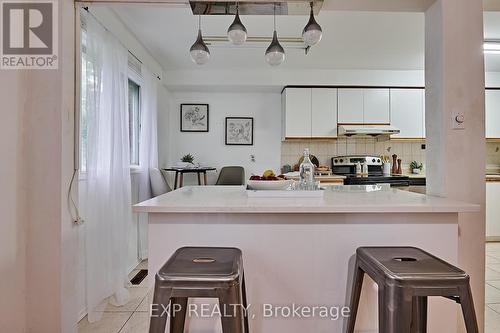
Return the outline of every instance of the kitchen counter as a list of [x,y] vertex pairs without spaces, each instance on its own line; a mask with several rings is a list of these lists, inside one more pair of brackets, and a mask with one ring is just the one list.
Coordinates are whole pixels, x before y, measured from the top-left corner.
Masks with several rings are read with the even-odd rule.
[[[335,310],[346,306],[352,279],[352,270],[356,249],[361,246],[414,246],[422,248],[453,264],[458,264],[458,222],[460,214],[479,210],[479,206],[451,200],[407,192],[385,186],[381,191],[366,192],[366,188],[353,186],[332,186],[325,190],[323,198],[248,198],[244,187],[204,186],[200,187],[185,187],[134,206],[134,211],[148,213],[149,255],[148,268],[150,272],[148,282],[152,287],[155,274],[176,249],[183,246],[233,246],[242,249],[244,265],[252,333],[288,332],[292,333],[315,332],[319,333],[342,332],[346,321],[343,317],[327,319],[316,316],[307,319],[277,314],[271,317],[264,315],[264,305],[287,307],[298,306],[320,306]],[[377,291],[370,279],[365,279],[356,327],[359,331],[377,333]],[[457,332],[457,308],[437,298],[430,298],[429,332]],[[221,333],[218,318],[191,318],[188,324],[190,333],[214,332]],[[196,299],[192,302],[212,305],[217,301]]]
[[500,174],[487,174],[486,177],[486,182],[500,182]]
[[429,213],[433,212],[450,213],[479,211],[479,206],[442,198],[402,191],[395,188],[385,187],[380,191],[371,192],[351,191],[346,190],[354,187],[344,186],[345,190],[326,189],[323,198],[248,198],[244,186],[188,186],[141,203],[134,206],[134,212],[159,213],[293,213],[384,213],[391,212],[408,213],[412,212]]

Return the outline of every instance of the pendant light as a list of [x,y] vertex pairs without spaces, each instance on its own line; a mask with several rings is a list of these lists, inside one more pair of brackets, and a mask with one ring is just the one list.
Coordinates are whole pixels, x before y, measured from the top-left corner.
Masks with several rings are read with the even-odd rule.
[[265,53],[265,58],[266,62],[272,66],[276,66],[281,64],[285,59],[285,52],[283,48],[280,44],[277,36],[276,25],[276,4],[274,4],[274,29],[272,41]]
[[199,26],[197,39],[190,49],[190,53],[192,61],[197,64],[200,65],[207,63],[210,57],[210,52],[207,46],[203,40],[201,29],[201,15],[199,15]]
[[236,9],[236,15],[233,22],[228,29],[227,33],[228,37],[232,44],[237,45],[241,45],[246,41],[247,37],[247,30],[243,24],[242,23],[239,16],[239,5],[237,2]]
[[309,46],[312,46],[316,44],[321,40],[322,36],[322,29],[321,27],[316,21],[313,14],[313,2],[311,2],[310,5],[311,8],[310,13],[310,17],[308,22],[306,26],[304,27],[302,35],[304,43]]

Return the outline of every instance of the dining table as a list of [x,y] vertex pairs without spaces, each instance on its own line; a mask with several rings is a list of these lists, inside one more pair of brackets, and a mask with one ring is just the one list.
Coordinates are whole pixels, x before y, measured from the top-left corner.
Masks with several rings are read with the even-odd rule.
[[199,167],[173,167],[163,168],[164,171],[175,172],[174,185],[174,190],[183,187],[184,178],[184,174],[189,173],[196,173],[198,180],[198,185],[202,185],[202,181],[201,179],[203,174],[203,184],[207,186],[207,171],[216,171],[216,167]]

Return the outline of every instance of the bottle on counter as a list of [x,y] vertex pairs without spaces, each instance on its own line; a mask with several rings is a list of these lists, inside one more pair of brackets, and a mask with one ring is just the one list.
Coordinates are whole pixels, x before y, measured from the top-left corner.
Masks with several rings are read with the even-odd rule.
[[314,165],[311,161],[309,155],[309,149],[307,148],[305,149],[304,150],[304,157],[302,163],[301,163],[299,168],[300,182],[300,186],[302,189],[309,190],[313,190],[315,186],[314,173],[315,166]]
[[365,161],[362,166],[362,174],[367,175],[369,173],[368,170],[368,165],[367,161]]
[[356,175],[360,175],[362,172],[362,167],[360,162],[357,162],[356,165]]

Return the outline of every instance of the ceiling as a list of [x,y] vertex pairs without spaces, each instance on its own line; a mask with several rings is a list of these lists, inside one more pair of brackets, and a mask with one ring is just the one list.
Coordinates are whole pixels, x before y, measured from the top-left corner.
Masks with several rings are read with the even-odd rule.
[[[306,55],[302,49],[286,49],[287,59],[279,69],[343,69],[418,70],[424,68],[424,14],[419,12],[363,12],[322,10],[317,19],[323,29],[323,40]],[[189,48],[195,39],[197,31],[197,20],[186,5],[113,5],[113,10],[166,70],[192,70],[200,67],[192,63],[189,57]],[[211,46],[211,59],[201,70],[239,69],[243,68],[247,70],[269,68],[264,59],[264,53],[268,44],[264,44],[251,48]],[[307,20],[306,16],[281,16],[277,18],[278,32],[279,37],[300,37],[301,31]],[[249,36],[271,36],[273,28],[271,16],[243,16],[242,20],[248,30]],[[233,17],[229,16],[211,16],[202,18],[202,33],[207,36],[225,36]],[[500,38],[500,13],[485,13],[485,37],[490,38]],[[486,57],[487,70],[500,72],[500,55]],[[331,0],[324,5],[334,4],[337,0]]]

